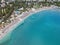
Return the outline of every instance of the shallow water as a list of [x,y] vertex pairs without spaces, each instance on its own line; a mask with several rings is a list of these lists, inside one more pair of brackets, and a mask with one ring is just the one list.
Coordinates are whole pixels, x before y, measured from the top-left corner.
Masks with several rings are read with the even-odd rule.
[[47,10],[36,13],[31,16],[27,18],[23,24],[18,26],[13,32],[11,36],[11,39],[8,44],[5,45],[60,45],[60,11],[56,9],[57,10],[52,9],[54,10]]

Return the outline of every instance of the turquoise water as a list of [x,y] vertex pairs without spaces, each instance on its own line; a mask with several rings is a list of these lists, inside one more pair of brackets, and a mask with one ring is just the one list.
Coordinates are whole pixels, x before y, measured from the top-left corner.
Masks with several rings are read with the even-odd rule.
[[10,40],[10,39],[12,32],[11,32],[7,33],[8,34],[4,37],[2,37],[4,38],[0,40],[0,44],[5,42],[9,40]]
[[[52,10],[47,10],[36,13],[26,19],[24,23],[18,26],[13,32],[11,36],[11,40],[10,40],[3,44],[6,45],[4,44],[9,45],[60,45],[60,13],[59,9],[54,9]],[[8,43],[7,44],[7,42],[8,42]]]

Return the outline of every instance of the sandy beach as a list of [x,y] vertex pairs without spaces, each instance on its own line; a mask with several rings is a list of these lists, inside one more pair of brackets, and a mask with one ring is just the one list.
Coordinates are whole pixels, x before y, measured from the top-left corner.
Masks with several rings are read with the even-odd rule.
[[18,17],[16,17],[16,18],[13,22],[8,25],[3,29],[0,31],[0,40],[2,40],[8,33],[12,31],[19,25],[28,17],[35,13],[39,12],[40,11],[51,9],[53,8],[51,7],[44,7],[42,8],[36,9],[35,11],[31,10],[29,12],[25,12],[22,14],[18,15]]

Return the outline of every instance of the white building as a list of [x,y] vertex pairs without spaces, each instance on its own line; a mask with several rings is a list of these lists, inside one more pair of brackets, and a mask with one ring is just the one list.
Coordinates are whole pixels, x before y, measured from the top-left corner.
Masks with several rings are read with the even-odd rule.
[[1,7],[5,7],[5,0],[1,0]]
[[[44,0],[16,0],[18,1],[46,1]],[[15,1],[15,0],[6,0],[10,2]],[[47,0],[48,2],[51,1],[58,1],[56,0]],[[59,1],[60,1],[60,0],[57,0]]]

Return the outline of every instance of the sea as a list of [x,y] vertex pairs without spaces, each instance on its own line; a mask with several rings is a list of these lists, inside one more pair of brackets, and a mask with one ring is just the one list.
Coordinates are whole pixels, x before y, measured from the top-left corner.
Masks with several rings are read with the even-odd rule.
[[60,9],[52,9],[50,10],[46,10],[35,13],[30,16],[24,20],[24,23],[23,23],[17,27],[13,30],[11,35],[10,40],[7,41],[1,44],[0,45],[60,45]]

